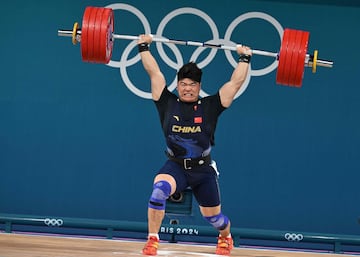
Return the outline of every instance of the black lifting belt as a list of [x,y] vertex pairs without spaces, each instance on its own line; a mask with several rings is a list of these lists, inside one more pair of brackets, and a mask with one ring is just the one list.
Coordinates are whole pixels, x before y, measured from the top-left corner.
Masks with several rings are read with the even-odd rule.
[[187,170],[201,166],[205,165],[209,165],[211,162],[211,158],[210,154],[206,156],[197,158],[177,158],[171,155],[166,151],[166,154],[169,159],[170,160],[175,162],[179,164],[186,170]]

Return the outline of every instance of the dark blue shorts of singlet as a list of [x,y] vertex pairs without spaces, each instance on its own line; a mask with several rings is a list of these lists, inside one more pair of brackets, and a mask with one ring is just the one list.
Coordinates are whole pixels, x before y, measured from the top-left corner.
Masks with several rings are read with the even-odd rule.
[[177,185],[176,192],[180,193],[189,187],[192,189],[195,198],[200,206],[207,207],[212,207],[220,205],[220,196],[218,182],[218,176],[217,172],[213,167],[209,165],[201,166],[187,170],[186,170],[181,166],[179,164],[172,161],[168,160],[164,165],[159,171],[158,174],[168,174],[172,176],[175,180]]

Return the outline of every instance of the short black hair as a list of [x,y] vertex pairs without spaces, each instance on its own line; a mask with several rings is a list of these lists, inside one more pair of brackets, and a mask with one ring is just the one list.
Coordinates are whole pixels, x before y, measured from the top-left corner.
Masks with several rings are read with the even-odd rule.
[[178,81],[185,78],[188,78],[200,83],[201,81],[202,74],[202,70],[199,68],[198,68],[197,64],[193,62],[189,62],[181,67],[177,74]]

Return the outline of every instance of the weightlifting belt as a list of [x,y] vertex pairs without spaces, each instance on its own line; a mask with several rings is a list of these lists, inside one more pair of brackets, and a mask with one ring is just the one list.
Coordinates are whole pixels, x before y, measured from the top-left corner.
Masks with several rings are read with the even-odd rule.
[[209,155],[197,158],[177,158],[171,155],[166,151],[166,154],[169,159],[170,160],[175,162],[179,164],[186,170],[190,170],[190,169],[205,165],[209,165],[211,162],[211,157],[209,153]]

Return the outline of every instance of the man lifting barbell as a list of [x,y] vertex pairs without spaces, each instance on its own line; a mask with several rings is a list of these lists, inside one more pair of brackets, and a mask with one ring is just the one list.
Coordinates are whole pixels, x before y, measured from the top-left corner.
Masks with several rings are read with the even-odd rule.
[[[318,59],[318,53],[316,49],[313,55],[307,53],[309,32],[285,28],[279,53],[273,53],[261,50],[256,50],[242,45],[230,46],[200,42],[162,38],[158,38],[148,35],[133,36],[113,34],[114,18],[112,9],[99,7],[86,7],[83,17],[81,30],[78,24],[74,23],[73,30],[58,30],[58,35],[71,37],[73,44],[81,42],[81,52],[83,61],[98,63],[109,63],[111,58],[114,39],[137,40],[142,63],[150,78],[152,96],[158,111],[166,142],[168,159],[155,176],[152,193],[148,205],[148,240],[143,250],[144,255],[156,255],[159,242],[158,234],[165,212],[166,199],[173,194],[181,192],[190,186],[196,199],[199,204],[201,213],[219,232],[216,254],[223,255],[229,255],[233,245],[230,230],[230,221],[222,212],[218,184],[218,174],[216,164],[210,155],[214,142],[215,129],[219,115],[230,106],[236,94],[246,78],[252,54],[274,57],[278,62],[278,68],[276,76],[276,83],[290,86],[301,87],[305,67],[311,67],[314,74],[317,66],[332,67],[334,62]],[[165,79],[156,61],[149,50],[150,42],[159,42],[236,51],[239,56],[239,61],[232,74],[231,78],[213,95],[199,99],[202,72],[195,63],[189,63],[180,68],[177,74],[177,95],[168,91]]]
[[199,99],[201,84],[202,70],[193,62],[188,63],[181,67],[177,74],[177,96],[168,90],[165,78],[149,49],[149,45],[152,41],[152,35],[140,35],[138,42],[138,47],[143,65],[150,78],[152,98],[158,110],[167,148],[166,152],[168,159],[155,176],[152,193],[148,205],[148,240],[143,250],[144,255],[156,255],[159,242],[159,237],[158,233],[165,214],[165,207],[167,198],[175,193],[181,192],[190,186],[199,205],[201,213],[205,219],[219,231],[219,236],[215,254],[224,255],[229,255],[233,245],[230,230],[230,220],[222,213],[218,181],[218,174],[215,162],[210,155],[211,149],[214,144],[214,137],[217,121],[220,114],[230,106],[236,94],[242,85],[246,78],[252,53],[249,47],[243,46],[238,46],[236,51],[239,55],[239,61],[229,81],[220,88],[216,94]]

